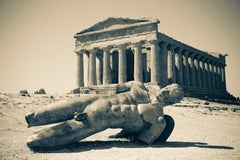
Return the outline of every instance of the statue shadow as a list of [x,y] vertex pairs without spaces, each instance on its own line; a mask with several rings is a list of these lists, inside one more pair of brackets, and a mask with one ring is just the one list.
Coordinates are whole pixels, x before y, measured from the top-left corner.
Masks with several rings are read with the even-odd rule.
[[145,144],[141,142],[137,142],[118,140],[114,140],[112,141],[85,141],[79,142],[72,144],[56,147],[46,148],[37,148],[31,149],[35,152],[42,153],[66,153],[83,152],[93,150],[109,149],[114,147],[119,148],[145,148],[149,147],[156,148],[182,148],[193,147],[209,149],[221,149],[230,150],[235,148],[228,146],[208,145],[207,143],[199,142],[187,142],[169,141],[165,143],[157,143],[150,145]]

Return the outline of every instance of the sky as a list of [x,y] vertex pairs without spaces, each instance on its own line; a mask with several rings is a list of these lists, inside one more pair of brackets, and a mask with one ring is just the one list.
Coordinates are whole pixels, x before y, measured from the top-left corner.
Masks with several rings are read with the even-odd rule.
[[236,97],[240,97],[240,11],[240,0],[145,0],[45,0],[0,0],[0,93],[17,93],[22,89],[26,89],[31,93],[43,87],[47,93],[64,93],[68,92],[76,87],[76,55],[74,52],[74,34],[110,17],[137,18],[150,17],[155,18],[160,20],[158,31],[200,50],[212,52],[227,53],[226,61],[227,65],[226,70],[227,90]]

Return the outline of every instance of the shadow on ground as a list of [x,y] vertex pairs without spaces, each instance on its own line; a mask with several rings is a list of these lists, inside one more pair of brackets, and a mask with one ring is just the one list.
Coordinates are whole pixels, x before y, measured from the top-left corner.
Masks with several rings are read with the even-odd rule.
[[208,145],[207,143],[197,142],[186,142],[170,141],[165,143],[161,143],[149,145],[139,142],[124,141],[118,140],[114,140],[116,141],[85,141],[72,144],[59,147],[49,148],[34,148],[33,151],[41,153],[68,153],[81,152],[93,150],[109,149],[113,147],[120,148],[148,148],[146,147],[154,148],[180,148],[193,147],[209,149],[223,149],[227,150],[234,149],[233,147],[228,146]]

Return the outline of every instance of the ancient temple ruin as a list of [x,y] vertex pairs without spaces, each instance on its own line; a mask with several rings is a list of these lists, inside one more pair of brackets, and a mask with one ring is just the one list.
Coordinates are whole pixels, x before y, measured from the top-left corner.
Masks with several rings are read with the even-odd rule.
[[75,34],[74,38],[76,39],[75,47],[75,51],[77,55],[77,86],[82,90],[89,88],[98,88],[98,86],[108,86],[105,84],[116,84],[134,80],[146,83],[154,83],[158,84],[162,87],[171,83],[179,83],[183,88],[186,96],[219,96],[217,98],[229,96],[229,94],[226,90],[226,84],[225,69],[226,65],[225,58],[226,54],[211,53],[199,50],[172,38],[162,33],[158,32],[158,28],[159,20],[155,19],[139,19],[117,18],[109,18],[98,23],[87,29]]

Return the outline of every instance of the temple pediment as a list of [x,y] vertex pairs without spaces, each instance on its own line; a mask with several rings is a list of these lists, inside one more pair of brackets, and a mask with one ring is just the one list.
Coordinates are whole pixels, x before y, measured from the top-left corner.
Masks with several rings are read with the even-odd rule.
[[77,33],[75,36],[88,34],[92,34],[96,33],[109,31],[114,30],[122,29],[131,27],[144,25],[151,24],[155,23],[155,24],[159,23],[159,20],[155,19],[148,19],[146,18],[142,19],[138,19],[120,18],[113,18],[111,17],[103,21],[99,22],[92,26],[82,31]]
[[136,41],[139,41],[139,39],[144,39],[142,40],[151,39],[156,39],[157,33],[157,25],[160,21],[156,19],[143,18],[145,19],[140,19],[118,18],[109,18],[96,24],[82,31],[75,34],[74,38],[76,38],[76,45],[87,45],[91,43],[108,42],[106,41],[111,42],[114,40],[118,40],[127,42],[131,37],[131,41],[133,41],[135,36]]

